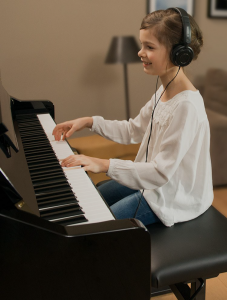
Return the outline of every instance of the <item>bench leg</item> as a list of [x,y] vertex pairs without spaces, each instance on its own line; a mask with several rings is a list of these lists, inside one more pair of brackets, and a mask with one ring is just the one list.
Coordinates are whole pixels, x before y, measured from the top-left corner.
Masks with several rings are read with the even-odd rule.
[[175,295],[178,300],[205,300],[205,280],[199,279],[195,280],[197,281],[191,283],[191,288],[185,283],[180,283],[172,285],[170,287],[172,291]]
[[[204,279],[204,285],[203,287],[196,297],[195,300],[205,300],[206,285],[206,281]],[[191,296],[193,295],[200,286],[201,284],[199,280],[195,280],[197,281],[191,283]]]

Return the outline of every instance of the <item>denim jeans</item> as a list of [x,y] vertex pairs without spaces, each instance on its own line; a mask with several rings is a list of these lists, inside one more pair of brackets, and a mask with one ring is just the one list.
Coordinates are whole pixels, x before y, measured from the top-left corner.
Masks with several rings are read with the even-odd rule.
[[[98,187],[98,189],[109,206],[115,217],[118,219],[135,218],[141,221],[144,225],[148,225],[153,223],[160,222],[159,218],[155,215],[140,191],[131,189],[120,184],[113,180],[111,180],[104,183]],[[139,208],[137,212],[136,211],[139,203],[140,202]],[[136,216],[135,215],[136,212]]]

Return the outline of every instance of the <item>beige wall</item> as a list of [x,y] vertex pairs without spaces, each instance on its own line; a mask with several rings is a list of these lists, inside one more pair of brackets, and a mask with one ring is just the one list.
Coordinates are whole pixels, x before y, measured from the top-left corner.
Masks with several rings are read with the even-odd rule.
[[[106,65],[104,62],[111,38],[115,35],[133,35],[138,39],[140,23],[146,11],[146,0],[116,0],[112,1],[100,0],[2,0],[0,12],[0,65],[2,81],[8,92],[15,97],[28,100],[33,99],[47,99],[55,103],[56,122],[60,122],[65,120],[87,115],[100,115],[110,119],[123,119],[125,115],[123,76],[123,67],[119,65]],[[206,70],[211,67],[219,67],[227,70],[227,41],[226,36],[227,20],[207,19],[207,0],[195,0],[195,18],[204,32],[205,44],[203,51],[198,61],[193,63],[188,69],[188,73],[193,82],[200,85],[203,80]],[[131,110],[131,117],[136,116],[140,109],[150,98],[154,92],[156,79],[143,73],[143,67],[139,64],[130,64],[128,67]],[[76,135],[78,136],[90,134],[88,130]]]

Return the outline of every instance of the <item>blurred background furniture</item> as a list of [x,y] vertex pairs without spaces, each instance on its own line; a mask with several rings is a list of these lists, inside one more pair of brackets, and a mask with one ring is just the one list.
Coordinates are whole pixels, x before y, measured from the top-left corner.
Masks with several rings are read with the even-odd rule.
[[217,69],[208,69],[205,79],[205,83],[203,91],[203,95],[207,114],[210,125],[211,137],[211,144],[210,148],[212,165],[213,181],[213,186],[218,186],[227,184],[227,72],[223,70]]

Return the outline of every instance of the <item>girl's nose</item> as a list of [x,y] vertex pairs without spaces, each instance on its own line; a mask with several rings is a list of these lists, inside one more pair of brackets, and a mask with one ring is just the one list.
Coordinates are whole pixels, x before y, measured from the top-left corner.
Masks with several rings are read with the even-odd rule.
[[142,49],[138,52],[138,55],[140,58],[144,56]]

